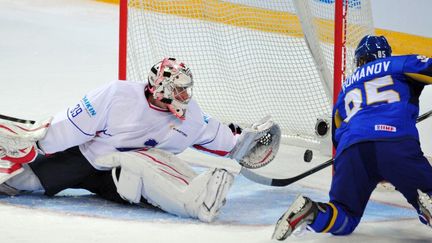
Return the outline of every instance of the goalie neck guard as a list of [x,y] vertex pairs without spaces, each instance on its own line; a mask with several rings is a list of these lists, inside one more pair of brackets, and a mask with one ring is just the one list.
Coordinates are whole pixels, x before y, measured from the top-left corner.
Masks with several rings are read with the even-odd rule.
[[178,61],[174,58],[164,58],[163,60],[155,64],[151,69],[148,76],[149,90],[155,99],[159,100],[166,104],[169,110],[177,117],[182,120],[184,120],[188,104],[192,96],[193,78],[190,69],[183,63]]

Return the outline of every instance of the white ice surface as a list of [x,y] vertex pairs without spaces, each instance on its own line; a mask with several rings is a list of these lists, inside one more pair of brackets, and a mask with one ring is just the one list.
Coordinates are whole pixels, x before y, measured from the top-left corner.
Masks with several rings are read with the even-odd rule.
[[[118,6],[83,0],[0,0],[0,113],[31,119],[43,118],[60,110],[80,98],[85,92],[117,77]],[[103,243],[126,242],[204,242],[212,243],[257,242],[275,242],[269,239],[273,230],[273,224],[239,225],[217,223],[209,225],[197,222],[187,222],[152,219],[148,221],[119,219],[115,217],[97,217],[74,213],[35,208],[0,202],[0,242],[99,242]],[[432,242],[432,231],[418,222],[413,212],[410,218],[389,216],[388,220],[364,220],[353,235],[346,237],[336,237],[329,235],[308,234],[301,238],[289,238],[289,242]],[[292,153],[293,149],[283,146],[272,167],[262,172],[272,175],[293,176],[327,159],[317,157],[309,164],[301,162],[301,153]],[[328,168],[299,182],[295,188],[299,193],[303,190],[311,190],[325,194],[331,180],[331,172]],[[377,192],[373,193],[373,202],[396,205],[401,208],[409,208],[404,199],[395,192]],[[193,151],[187,151],[182,157],[194,162],[223,163],[234,170],[239,168],[230,162],[198,154]],[[260,206],[271,208],[276,202],[269,201]],[[294,156],[299,156],[297,164],[286,161]],[[34,201],[42,204],[45,199],[41,197],[40,201]],[[245,198],[244,202],[250,203],[251,199]],[[238,192],[243,188],[232,188]],[[286,207],[291,203],[287,200]]]

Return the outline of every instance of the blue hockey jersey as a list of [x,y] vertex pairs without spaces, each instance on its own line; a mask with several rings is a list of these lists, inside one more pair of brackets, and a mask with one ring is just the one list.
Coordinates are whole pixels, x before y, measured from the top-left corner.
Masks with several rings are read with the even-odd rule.
[[334,125],[333,130],[333,142],[336,148],[337,157],[343,150],[353,144],[364,141],[383,140],[391,140],[409,138],[418,139],[419,135],[416,126],[416,119],[419,114],[419,97],[425,85],[432,83],[432,58],[416,55],[407,55],[403,56],[395,56],[379,59],[359,67],[344,81],[336,103],[333,110]]

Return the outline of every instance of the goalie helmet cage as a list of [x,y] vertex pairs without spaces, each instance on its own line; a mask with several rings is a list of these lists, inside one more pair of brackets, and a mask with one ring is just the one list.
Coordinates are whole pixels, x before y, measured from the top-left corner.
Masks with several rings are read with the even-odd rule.
[[363,35],[373,33],[373,27],[370,0],[264,0],[260,1],[248,0],[231,0],[227,1],[215,0],[120,0],[120,13],[119,80],[147,81],[147,74],[152,65],[165,57],[174,57],[185,62],[190,67],[195,79],[194,96],[206,113],[224,122],[233,122],[243,125],[251,124],[269,114],[280,124],[282,131],[282,142],[331,152],[329,144],[330,136],[321,137],[316,134],[315,129],[317,119],[331,121],[331,111],[334,97],[333,93],[338,91],[345,72],[353,69],[353,50]]

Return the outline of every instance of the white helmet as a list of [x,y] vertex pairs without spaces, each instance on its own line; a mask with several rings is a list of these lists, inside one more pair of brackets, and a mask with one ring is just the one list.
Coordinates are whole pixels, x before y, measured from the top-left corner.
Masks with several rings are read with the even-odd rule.
[[184,121],[188,103],[192,96],[193,77],[189,68],[183,63],[178,61],[174,58],[164,58],[163,60],[155,64],[151,69],[148,76],[149,90],[153,95],[154,98],[168,104],[168,108],[174,115]]

